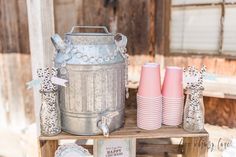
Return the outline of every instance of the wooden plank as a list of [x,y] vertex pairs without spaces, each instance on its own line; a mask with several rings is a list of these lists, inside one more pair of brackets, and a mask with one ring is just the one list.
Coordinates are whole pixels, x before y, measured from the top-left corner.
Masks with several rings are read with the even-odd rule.
[[208,155],[208,138],[207,136],[205,137],[190,137],[184,138],[183,145],[183,157],[207,157]]
[[[27,0],[27,9],[28,17],[29,29],[29,33],[31,56],[31,62],[33,79],[37,79],[37,75],[36,72],[38,68],[41,68],[47,66],[51,66],[54,53],[54,48],[51,42],[50,37],[50,36],[54,34],[54,17],[53,4],[53,0],[40,0],[42,1],[34,0]],[[40,95],[38,91],[39,89],[34,88],[34,100],[35,108],[36,122],[38,125],[38,134],[39,132],[39,123],[39,119],[40,103],[41,105],[40,99]]]
[[31,70],[28,66],[30,63],[28,36],[28,32],[26,10],[26,1],[18,1],[10,0],[8,1],[4,0],[0,0],[0,29],[2,30],[0,34],[0,92],[1,118],[4,119],[2,123],[4,123],[16,129],[20,129],[25,128],[28,123],[32,123],[34,120],[34,114],[32,114],[33,106],[31,96],[32,98],[32,93],[25,88],[25,83],[31,79]]
[[1,47],[2,47],[0,52],[4,52],[4,53],[8,52],[11,53],[16,52],[25,53],[29,54],[28,31],[27,11],[26,6],[26,2],[25,0],[17,1],[11,0],[7,1],[5,0],[1,0],[1,4],[0,8],[1,12],[2,13],[0,17],[1,21],[1,30],[5,30],[6,31],[2,31],[0,36],[2,40],[0,48]]
[[19,44],[20,53],[26,54],[30,55],[29,36],[28,24],[27,9],[26,0],[20,0],[18,1],[17,2],[17,16],[19,24],[18,28]]
[[0,103],[0,104],[3,103],[3,108],[4,108],[7,119],[8,124],[16,129],[21,129],[25,128],[28,124],[33,122],[34,120],[34,116],[33,112],[34,108],[32,102],[32,95],[31,91],[27,90],[25,86],[25,82],[29,81],[31,78],[31,72],[29,67],[28,66],[30,63],[30,56],[26,54],[16,53],[3,53],[5,54],[1,54],[2,58],[0,67],[3,72],[2,77],[0,77],[0,82],[3,82],[2,89],[2,94],[3,92],[2,99]]
[[[105,7],[103,1],[101,0],[89,0],[91,1],[83,0],[75,0],[73,1],[62,0],[55,2],[55,14],[56,28],[56,32],[57,32],[62,35],[66,32],[70,31],[71,27],[74,25],[103,25],[105,26],[113,32],[116,32],[116,18],[114,9],[116,9],[112,6],[109,6]],[[62,16],[62,12],[66,14]]]
[[[208,133],[205,131],[201,133],[189,133],[185,131],[181,128],[171,127],[164,127],[163,125],[163,127],[157,130],[149,131],[140,129],[136,127],[128,127],[122,128],[114,132],[112,132],[108,138],[135,138],[140,139],[147,138],[170,138],[191,137],[195,137],[208,136]],[[38,137],[41,139],[39,140],[43,140],[68,139],[98,139],[107,138],[101,135],[91,136],[76,136],[63,132],[59,134],[60,135],[50,137],[42,136]]]
[[148,54],[152,56],[153,56],[153,58],[155,57],[156,49],[156,26],[155,28],[156,20],[156,11],[157,3],[156,5],[157,1],[155,0],[149,0],[148,3],[148,12],[149,22],[148,27],[149,25],[148,31],[149,29],[148,34],[149,32],[148,37],[149,50]]
[[[73,26],[79,24],[77,25],[81,25],[83,24],[82,22],[78,22],[78,17],[82,16],[83,9],[82,0],[75,0],[71,1],[65,0],[62,0],[58,1],[54,1],[54,5],[55,7],[54,11],[55,19],[55,31],[60,35],[63,37],[65,33],[70,31],[72,27]],[[80,17],[79,19],[81,19]]]
[[156,29],[157,29],[156,33],[157,39],[156,43],[157,47],[157,53],[160,54],[168,54],[169,52],[169,36],[170,26],[170,22],[171,16],[170,18],[171,8],[171,1],[169,0],[161,0],[157,1],[157,8],[156,25]]
[[166,54],[170,52],[170,28],[171,12],[171,0],[165,0],[164,7],[165,12],[164,17],[164,27],[165,25],[164,34],[164,38],[165,36],[164,41],[165,39],[164,46],[164,52],[165,50],[164,54]]
[[43,140],[39,141],[40,151],[40,157],[54,157],[55,152],[58,146],[58,142],[57,140],[45,141],[41,141]]
[[[148,55],[149,53],[149,42],[148,44],[149,38],[149,29],[151,26],[149,27],[150,22],[149,11],[149,4],[150,0],[121,0],[123,1],[119,1],[117,9],[117,16],[118,32],[121,32],[127,36],[129,41],[128,42],[128,53],[131,55],[138,55],[143,54]],[[129,7],[128,9],[126,8]]]
[[84,25],[104,25],[109,28],[110,28],[112,22],[114,21],[115,17],[115,13],[112,6],[109,6],[105,7],[104,5],[104,1],[102,0],[93,0],[87,1],[89,0],[83,0],[83,15],[79,17],[84,19],[83,20]]
[[158,0],[157,3],[157,8],[156,25],[156,31],[157,29],[156,34],[157,39],[156,42],[157,40],[156,46],[157,44],[157,53],[160,54],[164,54],[164,50],[165,36],[164,32],[165,28],[165,24],[164,20],[165,22],[164,14],[165,16],[165,11],[164,7],[165,1],[163,0]]
[[18,13],[18,7],[16,1],[12,0],[8,1],[6,0],[2,0],[1,4],[0,9],[2,12],[1,19],[1,23],[3,23],[3,29],[6,31],[3,31],[3,45],[2,43],[3,51],[1,52],[11,52],[9,53],[16,52],[20,52],[19,46],[19,42],[18,25],[18,21],[17,17]]
[[[0,22],[1,20],[0,25],[0,29],[3,30],[4,30],[4,23],[2,21],[3,17],[4,13],[3,15],[4,10],[2,9],[4,9],[3,4],[3,0],[0,0]],[[0,45],[0,52],[4,52],[3,51],[5,45],[4,42],[5,44],[4,40],[1,40]],[[4,37],[4,31],[0,31],[0,39],[3,39]]]

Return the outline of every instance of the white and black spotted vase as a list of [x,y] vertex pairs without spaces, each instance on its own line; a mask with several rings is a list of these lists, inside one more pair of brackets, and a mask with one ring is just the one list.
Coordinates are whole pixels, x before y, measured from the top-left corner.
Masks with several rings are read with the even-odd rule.
[[61,131],[61,122],[60,111],[58,103],[58,95],[57,91],[40,91],[41,95],[41,100],[42,102],[40,112],[40,120],[41,134],[47,136],[53,136],[59,134]]

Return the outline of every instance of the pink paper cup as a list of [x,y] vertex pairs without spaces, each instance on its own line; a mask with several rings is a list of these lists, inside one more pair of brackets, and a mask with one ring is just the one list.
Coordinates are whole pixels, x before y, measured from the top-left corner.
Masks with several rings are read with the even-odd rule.
[[165,75],[164,80],[162,87],[162,94],[164,97],[175,98],[179,98],[183,97],[183,88],[182,84],[183,78],[183,69],[179,67],[178,67],[168,66],[170,67],[166,67]]
[[150,98],[154,97],[158,97],[161,96],[161,88],[160,71],[160,65],[155,63],[147,63],[142,66],[141,75],[139,84],[138,95],[145,97],[150,97]]

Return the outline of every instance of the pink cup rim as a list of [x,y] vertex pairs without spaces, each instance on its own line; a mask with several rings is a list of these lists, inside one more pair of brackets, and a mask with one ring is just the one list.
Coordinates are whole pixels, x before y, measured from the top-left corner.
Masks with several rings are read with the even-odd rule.
[[157,68],[159,66],[154,65],[144,64],[143,67],[146,68]]
[[149,98],[139,97],[138,95],[137,99],[142,100],[154,101],[157,100],[162,100],[162,97],[156,98]]
[[157,67],[161,65],[159,63],[151,62],[150,63],[146,63],[142,66],[145,67]]
[[146,67],[151,66],[156,66],[154,67],[160,66],[160,64],[155,62],[146,62],[148,63],[144,63],[143,66],[148,66]]
[[183,70],[183,68],[176,66],[167,66],[166,69],[172,69],[179,70]]
[[143,98],[146,99],[157,99],[162,98],[162,95],[154,97],[150,97],[142,96],[137,93],[137,97]]

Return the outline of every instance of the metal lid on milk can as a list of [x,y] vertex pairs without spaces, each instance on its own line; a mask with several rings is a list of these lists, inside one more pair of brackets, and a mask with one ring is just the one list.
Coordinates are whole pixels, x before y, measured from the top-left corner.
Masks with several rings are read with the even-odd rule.
[[[84,65],[99,64],[112,64],[126,61],[124,55],[126,51],[127,37],[119,33],[115,35],[109,32],[106,27],[102,26],[73,26],[71,31],[65,34],[65,40],[63,44],[58,35],[52,36],[52,40],[57,50],[57,54],[55,58],[56,64],[76,64],[76,65],[80,64]],[[82,29],[95,30],[95,29],[104,31],[102,32],[88,32],[74,31],[76,30],[80,30]]]

